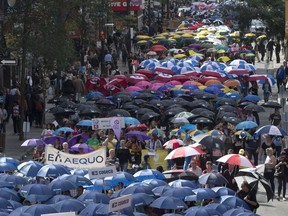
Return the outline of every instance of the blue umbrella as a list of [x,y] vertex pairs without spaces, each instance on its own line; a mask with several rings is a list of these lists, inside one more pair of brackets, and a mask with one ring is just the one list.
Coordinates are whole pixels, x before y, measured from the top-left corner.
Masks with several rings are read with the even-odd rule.
[[215,187],[211,188],[211,189],[216,192],[218,196],[231,195],[235,195],[236,192],[233,190],[229,188],[225,187]]
[[[41,204],[38,204],[34,205],[28,206],[28,208],[26,208],[21,212],[26,213],[27,213],[34,216],[40,216],[44,214],[47,214],[58,213],[56,209],[49,205]],[[22,206],[21,208],[23,208]]]
[[185,197],[188,196],[195,195],[195,194],[190,187],[183,187],[179,188],[172,188],[169,190],[164,192],[161,196],[169,196],[184,200]]
[[53,135],[56,135],[60,133],[58,132],[63,132],[64,134],[68,132],[71,132],[71,134],[74,130],[72,128],[68,127],[62,127],[60,128],[59,128],[53,132]]
[[232,208],[243,207],[250,210],[250,209],[246,202],[245,201],[238,197],[229,195],[224,195],[226,196],[223,196],[216,198],[215,202],[217,203],[221,203],[226,205]]
[[157,89],[157,90],[163,92],[161,91],[166,91],[172,89],[170,88],[174,88],[174,85],[170,84],[166,84],[162,86]]
[[88,100],[96,96],[101,96],[99,97],[104,96],[101,92],[97,91],[91,91],[93,92],[89,92],[86,96],[87,101]]
[[84,203],[78,200],[70,198],[70,199],[63,200],[58,202],[53,205],[52,206],[59,212],[76,212],[77,214],[82,211],[85,207]]
[[54,194],[47,185],[41,184],[29,184],[22,187],[19,192],[21,196],[28,200],[32,202],[40,202],[45,201],[52,197]]
[[121,182],[122,183],[125,185],[128,185],[132,183],[137,181],[137,180],[132,174],[125,172],[115,172],[117,173],[113,176],[109,177],[106,177],[105,176],[104,181],[109,183],[109,182],[114,184],[115,185],[116,185]]
[[228,183],[227,179],[221,174],[219,173],[215,173],[214,172],[210,173],[202,174],[203,175],[199,176],[199,180],[198,180],[200,184],[206,184],[219,185],[223,185]]
[[0,212],[0,216],[8,216],[10,214],[7,212]]
[[148,185],[144,186],[146,185],[142,183],[142,184],[137,183],[131,186],[130,184],[128,187],[124,188],[122,192],[121,191],[121,195],[125,195],[139,193],[144,193],[149,195],[153,195],[152,188]]
[[12,164],[17,167],[20,163],[19,161],[11,157],[0,157],[0,163],[8,163]]
[[186,212],[185,216],[204,216],[202,215],[209,216],[222,216],[222,214],[218,212],[218,211],[214,209],[200,208],[191,208],[191,210],[186,211]]
[[241,95],[239,93],[235,92],[230,92],[226,93],[223,97],[224,98],[229,98],[235,101],[237,101],[241,99]]
[[185,124],[185,125],[180,127],[181,132],[182,131],[186,131],[195,130],[197,129],[195,124]]
[[216,87],[214,87],[208,86],[210,87],[206,87],[204,90],[204,92],[207,92],[213,94],[219,94],[223,92],[223,91]]
[[46,144],[50,144],[55,145],[56,140],[59,140],[60,143],[67,142],[66,138],[59,136],[48,136],[47,138],[46,136],[43,140]]
[[35,146],[42,145],[46,145],[46,143],[41,139],[29,139],[27,140],[20,145],[23,146]]
[[8,200],[21,201],[21,200],[18,193],[15,190],[7,188],[0,188],[0,197],[5,199]]
[[71,196],[58,194],[59,195],[56,195],[44,202],[46,204],[55,204],[63,200],[71,199]]
[[211,203],[207,205],[206,204],[205,208],[210,209],[214,209],[223,214],[227,211],[229,210],[229,206],[228,208],[226,205],[218,203]]
[[92,127],[92,120],[83,120],[79,121],[76,125],[77,126],[81,126]]
[[18,171],[28,177],[32,177],[36,176],[38,172],[43,166],[43,164],[39,162],[35,161],[29,161],[21,163],[18,167]]
[[182,214],[168,213],[166,214],[161,215],[163,216],[184,216]]
[[4,198],[0,197],[0,209],[7,210],[5,211],[10,211],[10,212],[14,210],[14,208],[10,202]]
[[141,181],[147,179],[159,179],[161,180],[166,179],[164,175],[160,172],[158,170],[148,169],[144,169],[146,170],[141,170],[136,172],[133,176],[138,180]]
[[254,213],[249,210],[244,208],[239,207],[241,208],[236,208],[230,209],[224,213],[223,212],[223,216],[231,216],[238,215],[242,213],[247,213],[244,215],[251,215],[248,213]]
[[148,180],[143,180],[142,183],[145,183],[149,185],[153,188],[154,188],[158,186],[163,186],[168,184],[165,182],[165,181],[157,179],[146,179]]
[[84,202],[91,202],[91,201],[95,203],[100,203],[109,204],[110,198],[106,195],[102,193],[100,193],[96,191],[88,191],[78,197],[77,199]]
[[86,176],[84,175],[88,174],[88,170],[82,169],[74,169],[69,172],[73,175]]
[[155,199],[151,196],[147,195],[149,194],[141,193],[135,193],[137,194],[132,194],[132,200],[131,204],[134,208],[139,206],[143,206],[151,204]]
[[124,120],[125,124],[137,125],[141,124],[139,120],[133,117],[124,117]]
[[199,87],[195,85],[191,84],[186,84],[182,86],[182,89],[187,89],[191,91],[194,90],[199,89]]
[[32,216],[28,213],[24,213],[25,210],[29,208],[29,206],[23,206],[21,207],[20,207],[12,211],[9,215],[10,216]]
[[72,190],[77,188],[78,186],[74,183],[68,180],[58,179],[56,179],[54,180],[48,184],[49,188],[53,191],[56,192],[60,192]]
[[[98,209],[104,206],[108,206],[106,207],[109,208],[108,204],[99,203],[97,204],[93,203],[89,203],[80,213],[79,216],[90,216],[99,215],[96,213]],[[107,213],[108,215],[108,212]]]
[[83,176],[79,175],[73,175],[65,174],[60,176],[56,179],[67,180],[79,186],[92,185],[94,184],[87,178]]
[[13,207],[14,209],[24,206],[19,202],[21,201],[17,202],[19,201],[9,200],[8,201]]
[[8,182],[9,183],[16,186],[17,185],[24,185],[28,184],[27,178],[26,180],[24,177],[12,175],[6,174],[1,174],[0,177],[0,181]]
[[50,177],[55,178],[64,174],[69,174],[69,171],[63,166],[55,164],[49,164],[44,166],[38,171],[37,176],[42,177]]
[[153,195],[160,196],[167,191],[172,189],[172,187],[168,185],[164,185],[162,186],[158,186],[153,189],[152,188],[152,192],[155,194]]
[[256,123],[253,121],[243,121],[236,125],[235,129],[238,130],[243,130],[255,128],[258,126],[257,123]]
[[255,95],[248,95],[246,96],[241,100],[244,101],[259,102],[261,100],[259,96]]
[[264,126],[258,129],[255,133],[258,134],[264,134],[264,133],[274,136],[286,136],[288,135],[286,131],[283,129],[273,125],[267,125],[265,126]]
[[115,184],[114,184],[110,182],[103,183],[103,179],[93,179],[91,180],[92,184],[93,185],[85,186],[85,189],[90,190],[108,190],[114,188]]
[[15,164],[4,162],[0,162],[0,172],[5,172],[10,171],[17,170],[17,166]]
[[187,207],[187,205],[181,200],[174,197],[167,197],[162,196],[153,201],[150,205],[150,206],[154,208],[165,209],[170,209],[174,210],[179,209],[186,209]]
[[215,192],[209,188],[197,188],[199,189],[195,189],[192,191],[196,194],[194,195],[186,196],[185,199],[185,201],[195,201],[214,198],[217,196],[216,192]]
[[199,187],[199,183],[194,182],[192,181],[180,179],[176,180],[175,180],[169,183],[169,186],[174,187],[189,187],[193,189],[195,189]]
[[9,183],[4,181],[0,181],[0,188],[10,188],[11,189],[15,187],[13,185]]

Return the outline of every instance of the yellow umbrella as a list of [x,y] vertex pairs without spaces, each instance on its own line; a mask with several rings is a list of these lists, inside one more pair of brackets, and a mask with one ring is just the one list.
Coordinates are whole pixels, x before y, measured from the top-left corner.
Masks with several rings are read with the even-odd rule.
[[185,58],[188,57],[184,54],[178,54],[173,56],[174,58],[179,59]]
[[201,84],[201,85],[197,87],[201,90],[203,90],[208,86],[205,86]]
[[149,42],[145,40],[141,40],[136,43],[138,45],[144,45],[148,43]]
[[181,35],[173,35],[172,38],[176,39],[180,39],[181,37]]
[[262,35],[258,37],[257,36],[256,40],[266,39],[268,37],[266,35]]
[[241,85],[239,80],[233,79],[231,79],[224,82],[224,84],[225,86],[230,87],[236,87]]
[[216,35],[215,38],[219,39],[222,40],[220,39],[225,39],[225,37],[221,35]]
[[201,27],[196,30],[199,32],[205,30],[207,30],[207,28],[203,27]]
[[196,53],[195,51],[191,50],[189,50],[189,55],[192,56],[204,56],[204,54],[200,53]]
[[176,85],[172,88],[170,89],[174,90],[180,90],[181,89],[183,85]]
[[226,30],[219,30],[215,33],[218,34],[223,35],[227,35],[229,32]]
[[206,40],[208,38],[204,35],[198,35],[194,37],[195,39],[202,40]]
[[147,39],[151,39],[151,37],[146,35],[138,35],[137,34],[136,39],[143,40]]
[[230,61],[230,58],[226,56],[222,56],[217,59],[218,62],[222,62],[226,63],[226,62]]
[[181,27],[177,29],[181,31],[184,30],[188,30],[188,28],[186,27]]
[[186,26],[185,25],[183,22],[182,24],[181,24],[176,28],[178,29]]
[[226,52],[225,50],[221,49],[217,51],[218,54],[222,54]]
[[256,34],[252,33],[248,33],[243,36],[247,37],[256,37]]
[[228,36],[233,37],[240,37],[240,33],[241,32],[237,31],[232,33]]
[[166,37],[164,36],[155,36],[157,37],[153,38],[153,40],[157,40],[166,39]]
[[186,33],[182,35],[182,38],[190,38],[194,37],[190,34]]
[[207,35],[211,33],[212,32],[207,31],[209,30],[204,30],[202,31],[201,31],[197,34],[200,35]]

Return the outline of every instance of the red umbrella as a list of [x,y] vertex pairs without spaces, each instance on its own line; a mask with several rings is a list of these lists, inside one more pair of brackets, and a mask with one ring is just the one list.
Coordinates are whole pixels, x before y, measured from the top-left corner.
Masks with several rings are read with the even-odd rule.
[[167,48],[165,46],[161,45],[155,45],[151,47],[150,50],[151,51],[160,52],[167,51]]
[[179,82],[183,83],[189,80],[189,77],[183,74],[181,75],[173,75],[175,76],[171,77],[171,80],[175,81],[179,81]]
[[142,91],[143,89],[137,86],[129,86],[124,90],[127,92],[131,92]]
[[189,146],[183,146],[185,147],[180,147],[176,149],[175,149],[168,154],[165,158],[165,160],[173,159],[177,158],[181,158],[190,156],[194,156],[198,155],[205,154],[205,152],[198,148]]
[[179,81],[175,80],[170,80],[174,77],[171,77],[169,82],[166,83],[169,84],[176,86],[176,85],[180,85],[183,84]]
[[124,75],[115,75],[110,77],[109,76],[109,81],[110,81],[114,79],[121,79],[125,80],[128,78]]
[[111,80],[105,85],[107,85],[111,86],[109,85],[120,87],[126,88],[127,86],[127,82],[125,78],[125,80],[123,79],[116,78]]
[[151,71],[143,69],[139,69],[141,70],[137,70],[136,73],[144,75],[148,77],[149,79],[154,75]]
[[184,73],[181,74],[186,76],[189,77],[193,76],[197,76],[200,74],[198,72],[194,71],[188,71]]
[[171,69],[164,67],[156,67],[155,69],[155,73],[160,73],[174,75],[175,74]]
[[205,71],[201,73],[201,75],[206,76],[219,77],[219,78],[223,76],[219,73],[214,71]]
[[103,78],[94,77],[94,78],[89,79],[85,82],[85,86],[87,91],[95,91],[99,90],[99,86],[100,88],[102,87],[108,82]]
[[149,128],[145,125],[147,124],[139,124],[141,125],[137,125],[136,128],[138,130],[146,130]]
[[247,71],[249,70],[242,69],[233,69],[229,71],[228,74],[244,75],[248,75],[251,74]]
[[169,79],[173,76],[172,75],[164,74],[158,74],[157,77],[156,75],[154,79],[158,81],[165,82],[167,82],[171,80]]
[[179,148],[179,147],[184,145],[183,141],[179,139],[173,139],[171,140],[170,140],[165,143],[164,143],[163,147],[165,147],[167,149],[174,149]]
[[164,83],[155,83],[151,84],[150,88],[153,90],[158,90],[162,85],[163,87]]
[[143,89],[145,89],[150,88],[151,84],[149,81],[140,81],[136,83],[135,86],[137,86]]
[[267,76],[265,75],[252,75],[248,77],[247,80],[247,81],[251,81],[266,80],[267,78]]
[[135,73],[135,74],[129,76],[128,79],[128,83],[136,84],[137,82],[144,81],[149,81],[149,79],[144,75]]
[[217,160],[217,162],[228,163],[226,164],[231,164],[244,167],[255,167],[255,165],[247,158],[239,154],[230,154],[223,156]]

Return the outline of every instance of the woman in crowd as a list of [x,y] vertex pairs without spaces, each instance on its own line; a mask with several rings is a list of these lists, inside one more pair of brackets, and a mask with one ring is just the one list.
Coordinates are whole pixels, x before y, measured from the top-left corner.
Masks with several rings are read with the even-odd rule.
[[274,178],[275,168],[276,162],[276,158],[273,153],[274,153],[272,148],[267,148],[266,151],[267,156],[265,160],[265,162],[264,177],[270,182],[271,188],[274,194],[275,189]]
[[280,200],[280,196],[282,191],[282,186],[283,188],[283,201],[286,201],[286,196],[285,198],[286,192],[286,188],[288,172],[288,166],[287,155],[285,151],[282,151],[279,158],[278,159],[275,166],[276,171],[275,174],[276,178],[277,176],[278,182],[278,194],[277,199]]

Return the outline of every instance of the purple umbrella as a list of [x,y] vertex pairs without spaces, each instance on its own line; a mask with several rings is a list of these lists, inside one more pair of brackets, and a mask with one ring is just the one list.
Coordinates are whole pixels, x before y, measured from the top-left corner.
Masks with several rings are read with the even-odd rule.
[[80,140],[81,138],[84,144],[88,139],[90,137],[86,134],[79,134],[74,136],[68,140],[69,147],[70,147],[78,143],[80,143]]
[[131,131],[127,133],[126,132],[125,137],[129,138],[136,137],[136,139],[140,141],[148,140],[151,138],[144,133],[140,131]]
[[202,46],[199,44],[192,44],[188,45],[188,47],[189,49],[193,49],[200,50]]
[[67,141],[64,137],[58,136],[49,136],[43,139],[43,141],[47,144],[51,144],[55,145],[56,140],[58,139],[60,143],[67,142]]
[[75,151],[79,151],[80,148],[81,150],[82,148],[83,152],[88,153],[94,151],[94,148],[90,146],[85,143],[79,143],[81,144],[76,144],[71,147],[71,149]]
[[32,146],[45,145],[46,143],[41,139],[29,139],[22,143],[21,146]]

